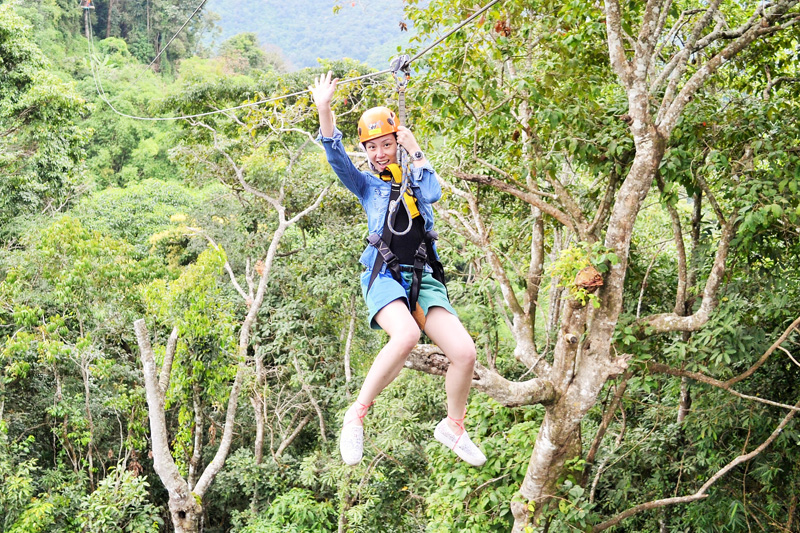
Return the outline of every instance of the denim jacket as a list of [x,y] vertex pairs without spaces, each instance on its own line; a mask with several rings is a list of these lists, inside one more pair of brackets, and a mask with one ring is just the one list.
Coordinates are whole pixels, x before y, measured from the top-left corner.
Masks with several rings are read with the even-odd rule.
[[[325,149],[328,161],[344,186],[356,196],[367,214],[369,234],[376,233],[382,235],[390,198],[391,184],[372,173],[358,170],[347,155],[342,142],[342,133],[335,127],[332,137],[319,136]],[[417,200],[418,208],[424,219],[426,232],[432,230],[434,225],[432,204],[441,198],[442,191],[435,172],[431,166],[427,164],[422,167],[412,166],[411,181],[410,185]],[[368,269],[372,269],[378,251],[373,246],[367,245],[359,260]]]

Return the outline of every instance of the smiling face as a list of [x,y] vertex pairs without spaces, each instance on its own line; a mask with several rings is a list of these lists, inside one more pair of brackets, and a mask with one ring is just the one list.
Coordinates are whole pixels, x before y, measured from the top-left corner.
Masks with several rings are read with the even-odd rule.
[[369,160],[377,172],[381,172],[391,163],[397,164],[397,141],[394,133],[390,133],[363,143]]

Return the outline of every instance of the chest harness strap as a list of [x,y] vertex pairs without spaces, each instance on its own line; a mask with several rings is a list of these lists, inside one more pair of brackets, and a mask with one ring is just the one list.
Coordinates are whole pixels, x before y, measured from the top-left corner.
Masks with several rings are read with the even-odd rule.
[[[434,251],[434,243],[438,238],[438,233],[432,230],[425,233],[415,252],[408,302],[412,314],[420,329],[424,330],[425,320],[424,312],[417,302],[419,295],[422,277],[426,263],[430,265],[433,271],[432,276],[445,286],[444,270]],[[396,281],[403,286],[401,266],[397,257],[390,249],[393,233],[389,228],[392,224],[390,213],[387,211],[382,234],[372,233],[367,237],[366,242],[377,249],[376,259],[373,265],[367,291],[368,292],[381,270],[384,264]],[[402,201],[400,193],[405,191],[397,191],[393,190],[390,197],[390,201]]]

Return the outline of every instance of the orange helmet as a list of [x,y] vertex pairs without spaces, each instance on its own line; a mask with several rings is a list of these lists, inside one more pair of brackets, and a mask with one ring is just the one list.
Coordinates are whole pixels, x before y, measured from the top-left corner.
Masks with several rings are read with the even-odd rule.
[[358,122],[358,131],[360,142],[364,143],[368,141],[390,133],[396,133],[399,121],[395,113],[390,109],[386,107],[374,107],[364,112]]

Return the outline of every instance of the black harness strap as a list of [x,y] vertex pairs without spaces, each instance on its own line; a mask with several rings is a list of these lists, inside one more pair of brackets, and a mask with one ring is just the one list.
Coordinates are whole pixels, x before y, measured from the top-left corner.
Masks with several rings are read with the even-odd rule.
[[[377,249],[378,253],[373,265],[367,291],[368,291],[379,274],[383,265],[386,264],[392,275],[396,281],[401,282],[401,277],[399,261],[394,253],[390,251],[389,244],[381,236],[376,233],[372,233],[367,238],[368,243]],[[391,233],[389,233],[389,242],[391,239]]]
[[415,309],[420,290],[422,276],[427,259],[427,245],[424,239],[419,245],[415,253],[412,277],[412,281],[409,293],[409,307],[412,311]]
[[[415,251],[411,286],[409,292],[409,307],[411,311],[415,310],[420,291],[422,277],[426,263],[430,265],[433,271],[432,276],[445,286],[444,270],[434,251],[434,243],[438,238],[438,233],[432,230],[427,232]],[[382,236],[375,233],[370,234],[366,239],[369,245],[375,247],[378,252],[372,268],[367,290],[369,292],[383,265],[387,266],[395,280],[402,285],[402,275],[398,258],[390,249],[393,232],[388,228],[391,223],[389,212],[387,210]],[[390,194],[390,200],[404,201],[399,192],[393,188]]]

